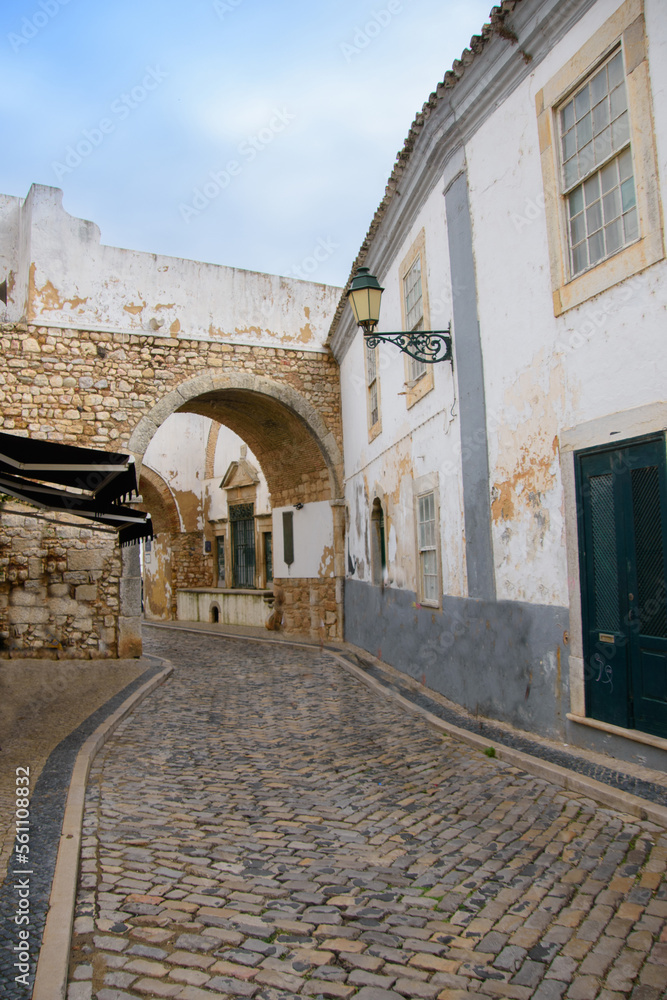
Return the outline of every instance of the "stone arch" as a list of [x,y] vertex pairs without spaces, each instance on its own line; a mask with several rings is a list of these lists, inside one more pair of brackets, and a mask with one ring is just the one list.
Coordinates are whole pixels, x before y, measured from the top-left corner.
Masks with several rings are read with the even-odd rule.
[[278,383],[268,378],[239,372],[228,372],[220,375],[206,374],[190,379],[168,393],[141,419],[131,435],[128,446],[140,463],[150,441],[160,425],[174,412],[196,412],[228,426],[246,441],[262,466],[275,506],[322,499],[334,500],[342,497],[342,456],[335,437],[316,408],[301,394],[288,385]]
[[142,506],[150,513],[155,533],[174,533],[181,530],[181,519],[175,499],[168,485],[160,475],[148,466],[142,465],[139,481],[139,490],[144,502]]
[[143,500],[142,506],[151,516],[154,534],[153,540],[144,552],[144,570],[142,575],[143,609],[147,620],[170,620],[174,613],[174,595],[172,573],[172,550],[173,540],[181,530],[181,520],[175,499],[167,483],[156,471],[143,465],[139,481],[139,487]]
[[[231,429],[248,445],[261,467],[267,483],[273,510],[308,507],[309,516],[322,526],[322,537],[333,531],[333,547],[322,551],[334,556],[332,562],[316,564],[308,537],[308,527],[303,526],[297,572],[292,571],[285,557],[281,561],[281,573],[274,573],[274,579],[286,595],[285,630],[341,639],[343,632],[344,533],[342,487],[343,469],[337,415],[329,400],[322,414],[306,394],[273,379],[244,372],[208,373],[185,381],[165,395],[139,421],[130,436],[127,447],[134,454],[139,470],[146,449],[162,424],[174,413],[196,413]],[[195,553],[197,541],[191,534],[182,534],[173,540],[174,583],[173,617],[178,617],[179,600],[192,586],[191,577],[205,578],[208,568],[201,561],[201,548]],[[312,385],[313,400],[331,399]],[[158,482],[152,481],[156,503],[165,493],[158,494]],[[215,441],[210,434],[206,453],[209,458]],[[331,419],[335,432],[328,427],[325,418]],[[324,505],[329,505],[330,515],[326,515]],[[184,614],[190,613],[183,603]]]
[[214,475],[214,467],[216,448],[221,428],[219,423],[212,423],[210,427],[207,443],[206,450],[204,477],[206,479],[211,479]]

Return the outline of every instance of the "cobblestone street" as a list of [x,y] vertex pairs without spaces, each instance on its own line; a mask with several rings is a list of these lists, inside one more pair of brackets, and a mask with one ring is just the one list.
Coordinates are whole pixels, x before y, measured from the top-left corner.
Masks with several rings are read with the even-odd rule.
[[603,807],[448,738],[369,690],[325,652],[170,631],[146,630],[145,651],[172,660],[175,674],[124,722],[97,757],[89,780],[68,1000],[174,997],[180,1000],[326,998],[459,1000],[474,995],[540,1000],[656,1000],[667,995],[667,833],[657,826]]

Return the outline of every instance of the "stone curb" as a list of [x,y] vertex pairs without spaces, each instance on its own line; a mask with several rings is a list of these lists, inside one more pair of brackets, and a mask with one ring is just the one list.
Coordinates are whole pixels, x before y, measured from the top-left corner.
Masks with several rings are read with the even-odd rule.
[[65,1000],[67,986],[70,948],[75,906],[85,798],[88,777],[94,758],[123,720],[173,672],[173,666],[164,659],[165,668],[130,695],[88,738],[78,752],[70,781],[49,902],[49,906],[37,964],[32,1000]]
[[439,718],[425,709],[413,703],[397,692],[387,688],[374,678],[367,675],[364,670],[332,652],[327,651],[339,664],[372,689],[411,713],[420,716],[434,728],[444,732],[482,752],[492,748],[497,759],[516,766],[529,773],[558,785],[571,792],[585,795],[602,804],[639,818],[667,828],[667,808],[621,790],[612,788],[594,779],[571,771],[559,765],[545,761],[458,727]]
[[281,638],[286,633],[271,633],[268,629],[266,635],[248,634],[237,632],[226,632],[221,629],[207,629],[196,626],[206,623],[188,623],[170,622],[166,623],[149,621],[143,621],[141,625],[160,630],[170,630],[180,632],[187,632],[214,637],[261,643],[270,643],[280,646],[292,646],[330,652],[334,641],[340,645],[341,653],[349,644],[336,640],[328,640],[324,645],[318,640],[309,640],[297,634],[293,639]]

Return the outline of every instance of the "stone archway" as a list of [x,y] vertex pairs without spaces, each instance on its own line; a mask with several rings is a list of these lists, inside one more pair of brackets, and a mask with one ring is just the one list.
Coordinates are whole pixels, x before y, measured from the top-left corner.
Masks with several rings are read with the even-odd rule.
[[[149,444],[159,428],[174,413],[195,413],[227,426],[245,441],[260,463],[268,485],[274,510],[288,509],[295,520],[295,530],[301,542],[302,554],[312,544],[313,532],[317,543],[325,533],[332,543],[325,546],[318,566],[310,565],[307,558],[296,558],[275,580],[285,593],[285,630],[338,639],[343,635],[342,608],[344,532],[342,490],[342,457],[338,441],[317,409],[296,389],[266,377],[236,372],[221,374],[205,374],[186,381],[164,396],[139,422],[130,436],[128,444],[140,466]],[[317,534],[317,524],[323,524],[322,533]],[[311,540],[308,547],[305,540],[308,532]]]
[[334,434],[327,426],[322,416],[304,396],[288,385],[279,383],[265,377],[229,371],[223,375],[203,374],[183,383],[163,397],[139,422],[129,438],[128,446],[140,463],[151,439],[161,424],[172,414],[178,412],[197,412],[229,427],[245,440],[261,462],[275,502],[278,496],[295,495],[294,503],[301,501],[296,480],[287,481],[280,470],[298,463],[301,468],[302,493],[308,477],[328,481],[327,499],[334,501],[343,497],[342,484],[343,466],[342,455]]

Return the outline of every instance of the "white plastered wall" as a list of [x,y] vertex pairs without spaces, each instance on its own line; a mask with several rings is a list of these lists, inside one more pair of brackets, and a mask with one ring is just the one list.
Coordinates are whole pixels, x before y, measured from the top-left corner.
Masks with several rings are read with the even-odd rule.
[[41,325],[155,334],[168,338],[216,340],[321,351],[341,290],[322,284],[103,245],[99,228],[95,224],[69,215],[62,206],[63,192],[57,188],[33,184],[25,200],[0,196],[0,230],[4,245],[12,249],[3,262],[9,276],[10,295],[3,319],[10,322],[24,318]]
[[[553,308],[535,104],[535,95],[621,4],[612,1],[597,3],[472,138],[466,149],[477,280],[480,329],[483,342],[497,597],[564,606],[571,600],[566,554],[566,508],[559,465],[562,432],[588,421],[603,419],[665,397],[664,352],[664,327],[667,304],[666,270],[664,261],[555,318]],[[667,89],[667,23],[658,1],[646,3],[654,108]],[[658,128],[656,137],[664,203],[666,129]]]
[[[299,510],[292,506],[273,509],[273,568],[274,578],[334,578],[333,542],[333,519],[331,506],[328,500],[304,504]],[[293,536],[294,560],[289,566],[284,559],[283,512],[291,512],[293,516]]]
[[[386,586],[417,591],[416,543],[413,482],[432,473],[437,479],[440,504],[440,557],[444,594],[466,594],[463,512],[460,472],[461,451],[455,383],[450,362],[433,365],[434,388],[408,409],[404,355],[391,345],[379,345],[379,364],[381,433],[369,442],[363,340],[359,332],[341,363],[342,408],[346,466],[347,544],[346,561],[349,576],[365,582],[372,582],[370,539],[372,502],[376,497],[382,502],[387,560],[385,582]],[[394,332],[402,329],[400,266],[424,229],[427,292],[431,329],[445,330],[452,318],[448,246],[443,192],[440,184],[430,193],[387,271],[377,276],[384,288],[379,332]]]

